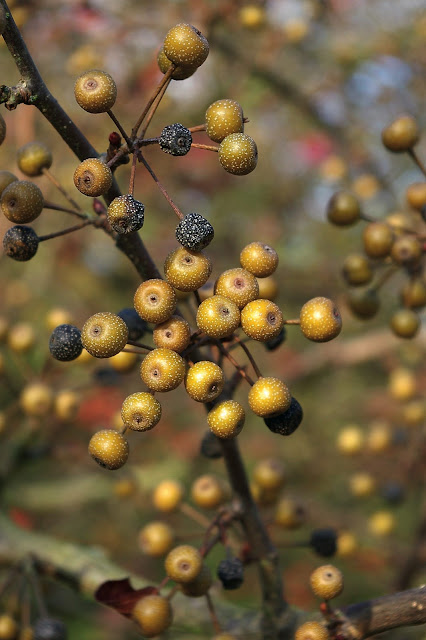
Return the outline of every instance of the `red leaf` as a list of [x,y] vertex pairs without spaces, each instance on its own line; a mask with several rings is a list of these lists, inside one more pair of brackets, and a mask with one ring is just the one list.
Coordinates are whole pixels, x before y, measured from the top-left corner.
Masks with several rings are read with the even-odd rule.
[[136,590],[131,586],[128,577],[120,580],[110,580],[102,583],[95,593],[96,600],[107,606],[111,607],[124,616],[130,617],[136,603],[142,598],[148,595],[158,594],[158,588],[151,586]]

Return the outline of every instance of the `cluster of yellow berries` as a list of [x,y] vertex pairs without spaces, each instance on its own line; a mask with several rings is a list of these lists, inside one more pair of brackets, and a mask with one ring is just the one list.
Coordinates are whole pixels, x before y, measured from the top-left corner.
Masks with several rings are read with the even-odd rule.
[[[207,282],[212,270],[211,260],[201,251],[197,252],[180,247],[169,253],[164,264],[165,279],[150,279],[139,285],[134,296],[134,307],[142,320],[154,324],[153,335],[154,348],[143,346],[148,352],[143,358],[140,369],[141,379],[148,389],[130,394],[123,402],[121,416],[125,429],[144,431],[152,429],[161,419],[161,405],[154,394],[171,391],[184,382],[187,393],[195,402],[210,403],[217,401],[207,414],[207,422],[211,432],[220,439],[235,438],[240,432],[245,422],[245,410],[239,402],[231,399],[217,400],[225,389],[226,380],[223,368],[210,359],[203,359],[196,352],[206,344],[217,348],[220,354],[231,361],[251,385],[247,402],[255,414],[266,419],[284,415],[292,409],[292,395],[286,384],[278,378],[260,376],[254,383],[228,352],[227,344],[233,342],[241,344],[235,333],[240,327],[249,338],[262,342],[277,338],[286,322],[279,306],[270,300],[259,298],[258,278],[268,277],[275,271],[279,257],[273,248],[260,242],[254,242],[243,248],[240,257],[241,266],[226,271],[217,278],[211,295],[199,303],[196,315],[196,330],[191,329],[189,322],[176,313],[177,292],[195,292]],[[121,317],[109,312],[96,314],[87,320],[81,332],[81,344],[93,356],[103,358],[112,357],[124,349],[128,341],[128,327]],[[325,298],[313,298],[302,307],[299,326],[306,337],[317,342],[327,341],[339,334],[341,327],[340,315],[332,301]],[[95,434],[90,442],[89,451],[98,462],[110,469],[120,468],[128,458],[128,443],[122,433],[106,429]]]
[[[392,213],[383,220],[374,221],[363,212],[357,197],[349,191],[340,191],[334,194],[328,204],[327,213],[328,219],[331,223],[341,227],[350,226],[362,219],[367,221],[362,237],[364,253],[355,253],[347,256],[343,266],[343,276],[347,284],[354,288],[348,292],[348,304],[353,313],[362,320],[375,316],[379,309],[380,303],[378,291],[388,278],[401,269],[405,274],[406,280],[400,291],[400,299],[401,307],[394,312],[390,321],[391,330],[398,336],[404,338],[414,338],[420,327],[420,319],[418,313],[426,306],[426,287],[424,253],[424,221],[426,213],[426,182],[415,182],[406,188],[406,202],[411,211]],[[416,121],[411,116],[401,115],[382,131],[382,141],[387,149],[396,153],[406,152],[419,162],[413,150],[420,136]]]

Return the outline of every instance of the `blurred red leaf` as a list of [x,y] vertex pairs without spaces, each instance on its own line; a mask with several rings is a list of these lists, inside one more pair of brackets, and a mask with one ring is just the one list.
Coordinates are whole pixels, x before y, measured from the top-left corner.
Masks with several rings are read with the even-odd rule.
[[112,580],[104,582],[97,590],[95,594],[96,600],[101,603],[114,609],[119,613],[127,617],[130,617],[136,603],[142,598],[148,595],[157,594],[159,590],[155,587],[151,586],[136,590],[131,586],[128,577],[120,580]]
[[31,530],[34,526],[34,522],[32,517],[25,511],[16,507],[12,507],[9,511],[9,516],[12,521],[19,527],[23,529]]

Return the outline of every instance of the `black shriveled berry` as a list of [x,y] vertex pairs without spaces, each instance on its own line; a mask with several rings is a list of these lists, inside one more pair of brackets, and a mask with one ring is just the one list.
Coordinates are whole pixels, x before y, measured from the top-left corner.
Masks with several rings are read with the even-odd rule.
[[193,251],[200,251],[208,245],[213,240],[214,232],[213,226],[201,215],[197,213],[189,213],[179,222],[176,228],[176,238],[181,245],[186,248]]
[[6,255],[18,261],[28,261],[36,254],[38,247],[39,239],[35,231],[30,227],[22,225],[16,225],[8,229],[3,239],[3,247]]
[[337,550],[337,535],[335,530],[330,528],[326,528],[322,529],[317,529],[312,531],[309,544],[318,555],[325,557],[329,557],[334,555]]
[[71,361],[77,358],[81,354],[83,347],[81,340],[81,331],[75,326],[68,324],[63,324],[56,327],[50,336],[49,345],[50,354],[57,360],[62,361]]
[[33,626],[33,640],[67,640],[68,636],[66,627],[62,621],[52,618],[45,617],[37,619]]
[[269,351],[273,351],[277,349],[286,339],[286,331],[285,327],[283,327],[280,332],[277,336],[263,343],[267,350]]
[[127,194],[119,196],[112,201],[108,208],[107,217],[108,215],[108,220],[113,230],[120,234],[129,233],[141,229],[144,223],[144,205],[139,201],[134,199],[132,195]]
[[241,560],[235,557],[233,558],[227,558],[221,561],[218,566],[217,573],[218,577],[222,583],[224,589],[229,590],[233,590],[239,588],[243,582],[244,578],[243,564]]
[[146,322],[142,319],[134,308],[124,308],[116,314],[123,319],[126,324],[128,328],[129,334],[129,340],[134,341],[138,340],[144,335],[148,328]]
[[191,131],[179,123],[174,123],[176,124],[167,125],[162,131],[159,138],[159,143],[161,150],[174,156],[182,156],[187,154],[191,148],[192,140]]
[[303,412],[302,408],[296,399],[292,396],[290,407],[284,412],[276,416],[269,417],[264,419],[265,424],[272,432],[287,436],[292,434],[298,427],[302,421],[303,417]]
[[223,456],[222,447],[219,439],[209,428],[204,435],[201,441],[200,454],[207,458],[214,459],[219,458]]

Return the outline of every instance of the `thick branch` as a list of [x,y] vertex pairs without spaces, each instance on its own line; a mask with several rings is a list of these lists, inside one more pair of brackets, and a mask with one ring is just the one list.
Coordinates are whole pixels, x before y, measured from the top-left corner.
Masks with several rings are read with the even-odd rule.
[[401,592],[352,605],[342,610],[343,614],[349,619],[340,629],[343,636],[349,640],[360,640],[391,629],[407,626],[425,624],[426,620],[426,584],[421,587]]
[[[5,10],[7,17],[7,26],[3,34],[5,42],[21,75],[20,86],[25,87],[26,103],[36,106],[42,114],[56,130],[67,145],[81,161],[92,156],[97,158],[99,154],[49,91],[41,76],[15,23],[5,0],[0,0],[0,4]],[[147,250],[138,234],[134,232],[117,240],[117,247],[124,252],[134,265],[142,279],[159,277],[158,272]],[[116,181],[105,198],[108,203],[121,194]]]

